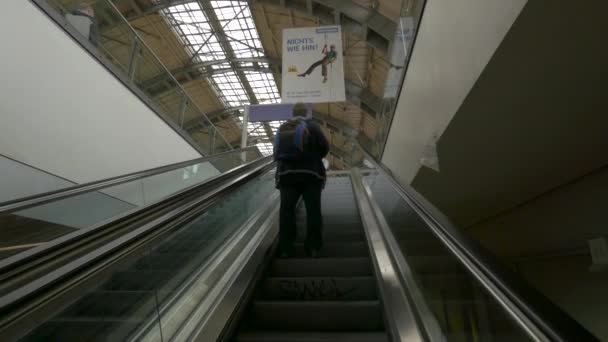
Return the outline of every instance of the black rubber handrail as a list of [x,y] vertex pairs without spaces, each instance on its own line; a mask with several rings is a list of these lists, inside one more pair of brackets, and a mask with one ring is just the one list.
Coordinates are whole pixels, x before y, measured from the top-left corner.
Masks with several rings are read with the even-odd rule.
[[[514,307],[525,316],[527,322],[531,322],[534,327],[524,327],[530,331],[540,331],[544,336],[544,340],[569,342],[570,341],[587,341],[592,342],[600,340],[591,333],[569,315],[538,291],[529,285],[495,256],[457,227],[444,214],[425,198],[410,186],[403,185],[396,181],[390,170],[377,160],[357,142],[354,142],[375,167],[389,179],[393,187],[399,194],[425,222],[431,230],[454,255],[460,262],[477,270],[492,283],[485,287],[489,292],[491,288],[497,289],[501,293],[493,293],[494,297],[502,297],[507,299],[510,305]],[[452,249],[456,249],[460,253],[454,253]],[[521,323],[525,320],[517,320]]]
[[70,197],[76,196],[133,181],[168,172],[174,170],[197,164],[231,154],[245,153],[257,149],[257,147],[252,146],[241,149],[228,151],[204,157],[176,163],[141,171],[91,182],[68,187],[61,189],[21,198],[0,203],[0,214],[5,213],[18,211]]

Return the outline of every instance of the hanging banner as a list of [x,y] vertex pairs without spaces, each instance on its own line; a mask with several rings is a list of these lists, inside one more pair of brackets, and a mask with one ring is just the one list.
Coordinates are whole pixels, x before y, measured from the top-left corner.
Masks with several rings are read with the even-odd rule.
[[282,92],[282,102],[286,103],[307,102],[305,103],[336,102],[345,101],[345,89],[342,39],[340,26],[325,26],[319,27],[283,29]]
[[[281,121],[285,121],[291,119],[293,116],[293,110],[294,104],[268,104],[266,105],[250,105],[246,107],[249,122],[258,122]],[[312,105],[307,103],[308,113],[307,118],[312,118]]]

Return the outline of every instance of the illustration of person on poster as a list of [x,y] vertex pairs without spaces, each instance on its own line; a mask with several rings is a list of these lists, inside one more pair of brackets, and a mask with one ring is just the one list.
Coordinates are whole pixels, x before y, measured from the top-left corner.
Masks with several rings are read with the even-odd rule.
[[300,77],[305,77],[309,75],[320,65],[322,66],[323,83],[326,83],[328,79],[327,67],[331,64],[336,61],[337,57],[336,48],[335,44],[330,44],[329,51],[326,43],[322,51],[324,55],[322,59],[314,63],[308,68],[306,72],[298,75]]

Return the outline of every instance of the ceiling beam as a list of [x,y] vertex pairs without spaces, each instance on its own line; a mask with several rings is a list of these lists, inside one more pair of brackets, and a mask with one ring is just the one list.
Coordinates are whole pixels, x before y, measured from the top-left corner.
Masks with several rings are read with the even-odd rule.
[[[237,58],[235,53],[221,24],[211,4],[208,0],[197,0],[200,7],[205,13],[211,28],[214,32],[218,41],[225,53],[227,58],[230,62],[231,67],[235,73],[248,96],[250,104],[258,104],[258,100],[244,72],[235,61]],[[265,122],[264,128],[269,138],[273,140],[274,136],[271,127]]]
[[135,11],[125,16],[127,20],[134,20],[153,14],[157,13],[160,11],[173,6],[194,2],[196,0],[167,0],[154,4],[150,4],[152,5],[143,9],[141,5],[137,11],[135,8]]
[[[231,63],[230,60],[223,60],[212,63],[208,62],[202,63],[197,63],[177,69],[171,71],[175,78],[184,83],[200,78],[206,78],[215,75],[236,70],[238,74],[243,71],[250,71],[273,72],[273,66],[277,66],[281,63],[277,60],[264,58],[259,58],[256,63],[267,63],[271,66],[267,68],[258,66],[246,67],[238,66],[241,62],[253,62],[254,59],[235,59],[235,63]],[[382,108],[383,99],[374,94],[369,90],[352,81],[347,80],[345,84],[346,96],[347,101],[358,106],[364,104],[373,114],[380,113]],[[167,79],[164,74],[152,78],[141,83],[140,87],[147,89],[157,86]],[[173,91],[169,84],[167,89],[158,90],[153,96],[159,97],[167,93]],[[228,63],[237,67],[214,69],[210,66]],[[189,74],[196,72],[196,74]]]
[[[320,122],[321,126],[326,128],[333,132],[342,136],[347,141],[353,139],[358,139],[367,145],[371,144],[371,140],[361,132],[351,127],[345,122],[322,112],[313,111],[313,118]],[[212,122],[221,118],[222,120],[241,111],[245,108],[242,106],[240,107],[233,107],[211,112],[207,114]],[[339,146],[332,144],[330,147],[330,152],[345,163],[350,163],[351,155]],[[190,132],[196,131],[198,129],[203,128],[201,121],[195,119],[185,123],[184,129]],[[250,141],[250,143],[274,143],[274,138],[265,137],[267,138],[255,138],[255,141]],[[262,126],[269,136],[269,130],[273,134],[272,130],[267,124]],[[229,143],[235,145],[240,142],[239,138]]]
[[[192,63],[170,72],[182,83],[199,78],[205,78],[218,74],[235,71],[247,93],[252,104],[258,103],[256,97],[243,71],[280,72],[280,60],[265,58],[236,58],[228,39],[213,9],[208,1],[199,0],[198,4],[205,12],[213,31],[218,35],[218,40],[226,53],[227,59],[217,61]],[[354,3],[350,0],[306,0],[304,8],[300,8],[291,1],[256,0],[263,4],[279,5],[297,11],[301,11],[307,15],[315,15],[315,4],[327,7],[333,10],[334,22],[339,24],[341,14],[360,24],[367,35],[368,28],[391,42],[396,24],[389,19],[384,17],[377,12]],[[357,105],[365,104],[372,112],[380,113],[383,101],[369,90],[351,81],[346,82],[347,101]],[[126,17],[130,20],[155,13],[172,6],[194,2],[193,0],[167,0],[151,6],[144,8],[133,0],[129,1],[133,9]],[[207,114],[212,122],[220,121],[235,115],[239,111],[232,108]],[[353,137],[359,132],[341,124],[326,114],[322,120],[335,127],[339,127],[346,136]],[[166,79],[163,74],[143,82],[140,87],[147,89],[163,84]],[[185,128],[191,130],[201,125],[201,119],[194,119],[186,123]],[[154,92],[157,97],[173,90],[170,85],[166,84],[167,89],[159,89]],[[264,128],[270,140],[273,136],[272,128],[266,123]],[[213,69],[213,65],[230,64],[230,68]],[[241,63],[253,63],[253,66],[243,67]],[[258,63],[267,63],[270,67],[261,67]],[[317,112],[316,117],[320,118],[323,114]],[[234,2],[248,2],[234,0]]]
[[[231,67],[218,69],[209,68],[207,69],[202,69],[195,71],[193,70],[185,72],[180,72],[172,73],[174,76],[182,85],[191,81],[198,79],[205,79],[212,76],[232,72],[236,70],[241,72],[248,71],[255,71],[269,73],[273,71],[269,68],[257,66],[250,66],[244,67],[240,66],[236,68]],[[151,89],[159,87],[162,88],[152,93],[154,97],[159,97],[163,95],[167,92],[173,91],[173,87],[169,84],[165,84],[167,79],[165,74],[161,74],[150,79],[146,80],[139,84],[140,87],[147,91]]]
[[[306,4],[302,6],[301,2],[273,0],[256,0],[257,3],[283,7],[305,15],[318,17],[324,23],[340,24],[340,16],[345,17],[358,24],[367,26],[368,29],[386,41],[386,49],[394,39],[397,28],[397,23],[381,14],[377,10],[365,7],[352,0],[307,0]],[[324,13],[317,9],[324,7],[329,9],[334,13]]]
[[[307,16],[313,16],[321,20],[321,22],[333,24],[340,24],[340,17],[344,17],[368,29],[374,33],[367,41],[372,46],[387,50],[394,39],[397,28],[397,23],[381,14],[377,10],[365,7],[352,0],[306,0],[303,6],[300,2],[285,0],[231,0],[231,2],[246,2],[250,4],[255,3],[277,6],[289,9]],[[166,0],[156,4],[152,4],[148,7],[138,6],[131,6],[133,10],[125,14],[126,19],[130,21],[138,19],[158,12],[173,6],[194,2],[197,0]],[[319,8],[328,8],[333,13],[327,13]],[[380,42],[377,38],[381,38],[385,42]]]

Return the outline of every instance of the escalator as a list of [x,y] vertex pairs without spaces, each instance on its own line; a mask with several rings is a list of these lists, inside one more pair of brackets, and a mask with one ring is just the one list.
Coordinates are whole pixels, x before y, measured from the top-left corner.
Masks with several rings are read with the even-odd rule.
[[[219,174],[90,227],[0,260],[3,284],[0,288],[0,331],[5,340],[42,341],[238,341],[243,342],[402,341],[598,341],[564,312],[534,291],[463,235],[411,189],[401,187],[372,159],[366,168],[330,174],[322,199],[324,222],[324,246],[318,259],[306,257],[303,246],[305,217],[303,204],[299,206],[297,247],[294,257],[279,258],[277,251],[278,194],[274,188],[273,161],[258,156],[243,159],[240,151],[217,158],[231,158],[233,163]],[[28,200],[27,208],[55,203],[45,196]],[[0,214],[15,215],[23,212],[23,206],[12,204]],[[71,195],[62,193],[52,195],[62,201]],[[103,192],[102,184],[92,187]],[[159,176],[154,171],[145,176]]]
[[303,244],[305,217],[304,207],[300,206],[298,213],[298,233],[295,256],[291,258],[274,258],[266,274],[259,284],[234,340],[242,342],[281,341],[389,341],[384,325],[382,306],[362,225],[352,191],[349,177],[331,177],[322,196],[322,211],[324,215],[324,247],[319,258],[306,258]]
[[[246,204],[239,200],[245,198],[252,200],[254,195],[267,195],[271,189],[263,183],[255,181],[225,197],[222,204],[213,208],[190,222],[168,237],[141,252],[133,261],[117,269],[98,287],[86,294],[26,336],[25,341],[53,340],[60,341],[94,340],[99,339],[121,341],[136,333],[138,328],[145,324],[147,319],[154,315],[158,303],[165,303],[175,296],[197,267],[209,259],[211,253],[219,248],[231,235],[241,222],[233,213],[241,211]],[[226,217],[233,218],[226,221]]]

